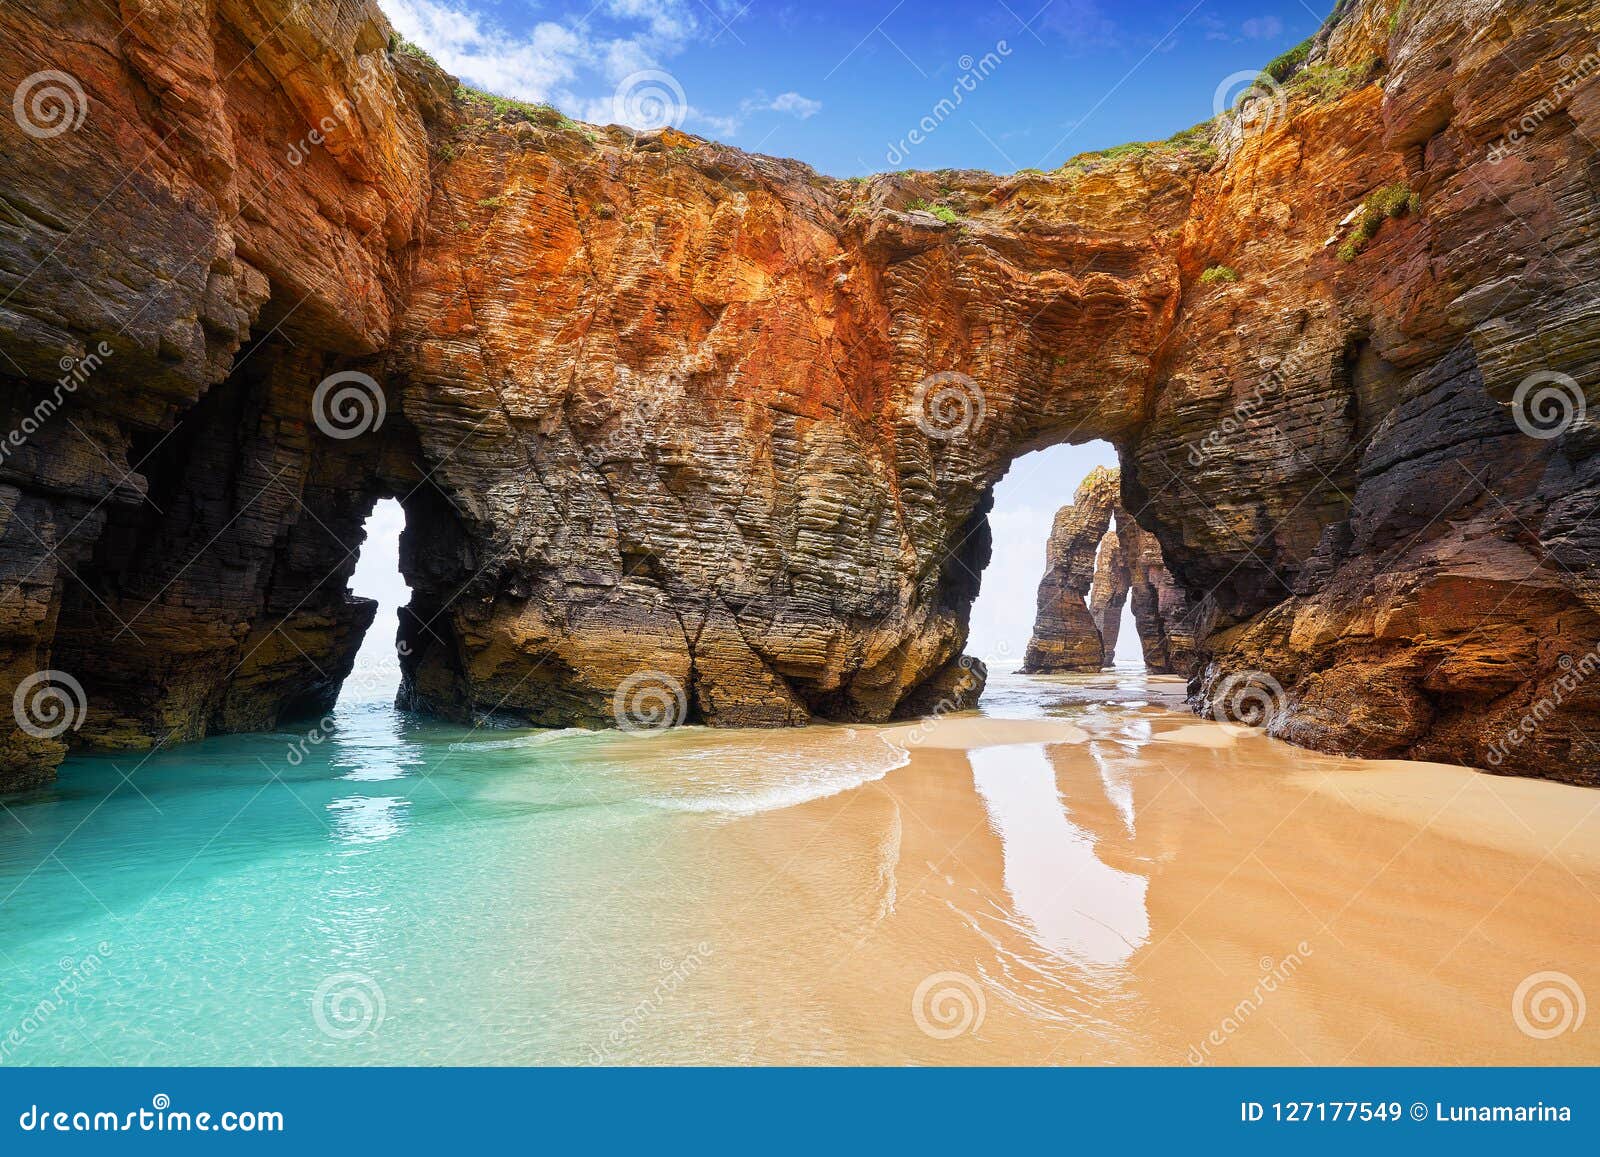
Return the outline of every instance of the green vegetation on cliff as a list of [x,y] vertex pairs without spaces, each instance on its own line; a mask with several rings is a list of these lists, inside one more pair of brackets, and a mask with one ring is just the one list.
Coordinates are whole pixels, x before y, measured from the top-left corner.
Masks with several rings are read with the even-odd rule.
[[1404,182],[1397,182],[1373,192],[1363,202],[1353,235],[1337,250],[1340,261],[1351,262],[1361,253],[1378,233],[1386,220],[1412,214],[1420,214],[1421,204],[1419,196]]

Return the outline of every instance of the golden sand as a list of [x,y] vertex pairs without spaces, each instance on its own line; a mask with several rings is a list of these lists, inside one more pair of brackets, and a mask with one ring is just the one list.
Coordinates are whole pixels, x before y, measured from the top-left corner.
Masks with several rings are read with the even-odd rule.
[[[1600,793],[1431,765],[1366,762],[1321,756],[1176,711],[1170,687],[1116,703],[1088,702],[1062,718],[1011,720],[973,715],[858,732],[905,746],[910,761],[869,782],[809,802],[733,817],[683,832],[705,923],[722,945],[695,986],[706,1060],[770,1062],[1236,1064],[1594,1063],[1600,1060],[1600,1025],[1558,1027],[1561,994],[1600,990]],[[654,1059],[684,1058],[681,1038]]]

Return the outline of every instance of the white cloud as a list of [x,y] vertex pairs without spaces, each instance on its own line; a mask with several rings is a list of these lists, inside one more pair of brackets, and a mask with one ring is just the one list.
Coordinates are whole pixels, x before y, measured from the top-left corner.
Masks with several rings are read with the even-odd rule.
[[767,106],[772,111],[789,114],[803,120],[817,114],[822,108],[822,102],[802,96],[796,92],[791,91],[780,94]]
[[1241,30],[1244,36],[1250,39],[1273,39],[1281,35],[1284,30],[1283,22],[1276,16],[1270,15],[1262,17],[1246,19],[1241,26]]
[[751,114],[772,112],[789,115],[804,121],[822,110],[822,102],[804,96],[795,91],[788,91],[770,99],[764,91],[758,90],[753,95],[741,101],[738,116],[727,118],[704,118],[711,121],[722,121],[722,131],[730,135],[740,127]]
[[690,106],[686,119],[704,126],[709,129],[714,136],[720,138],[730,138],[736,136],[743,125],[739,117],[726,117],[708,113]]
[[551,22],[541,22],[519,37],[511,35],[467,9],[439,0],[385,0],[384,6],[398,32],[430,52],[444,69],[470,83],[501,95],[537,102],[550,100],[582,72],[593,68],[601,47],[579,31]]
[[1061,34],[1076,51],[1116,44],[1120,37],[1116,22],[1105,14],[1098,0],[1057,0],[1042,10],[1039,26]]
[[[705,29],[695,14],[699,4],[684,0],[603,0],[589,15],[571,25],[542,20],[525,31],[513,32],[472,8],[469,0],[380,0],[397,31],[429,52],[444,69],[476,88],[520,100],[552,104],[572,116],[600,123],[629,123],[630,103],[621,98],[621,83],[641,72],[663,69],[663,62],[678,54]],[[680,121],[731,136],[738,128],[738,119],[702,112],[684,99]]]

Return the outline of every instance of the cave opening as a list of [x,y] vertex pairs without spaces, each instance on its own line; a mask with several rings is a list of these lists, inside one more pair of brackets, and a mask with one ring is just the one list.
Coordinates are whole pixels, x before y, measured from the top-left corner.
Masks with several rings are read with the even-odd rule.
[[[1047,570],[1046,550],[1057,510],[1073,501],[1076,490],[1095,469],[1117,469],[1118,453],[1109,442],[1097,440],[1083,443],[1056,445],[1018,457],[993,489],[993,504],[987,516],[992,540],[990,562],[983,572],[981,590],[970,611],[968,651],[996,669],[1011,670],[1021,666],[1036,624],[1036,601],[1040,583]],[[1146,664],[1131,598],[1122,601],[1116,627],[1104,633],[1116,636],[1107,664],[1140,669]]]
[[338,703],[342,707],[394,703],[401,681],[399,642],[400,611],[410,600],[410,591],[401,568],[400,543],[406,520],[403,507],[397,498],[379,498],[363,524],[364,539],[349,586],[353,595],[377,602],[376,614],[362,641],[351,672],[340,689]]

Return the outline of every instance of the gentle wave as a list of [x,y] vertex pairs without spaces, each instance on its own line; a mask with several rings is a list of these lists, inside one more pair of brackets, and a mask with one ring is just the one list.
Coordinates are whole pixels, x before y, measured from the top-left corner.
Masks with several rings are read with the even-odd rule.
[[659,795],[646,797],[643,802],[663,810],[703,814],[720,814],[746,816],[785,809],[839,794],[885,778],[889,773],[908,764],[911,756],[906,749],[885,743],[885,750],[895,754],[880,765],[851,768],[833,768],[826,774],[754,791],[733,788],[725,794],[708,794],[696,796]]
[[539,747],[553,742],[584,737],[594,738],[605,733],[576,727],[568,727],[535,731],[506,738],[485,738],[475,733],[458,742],[461,746],[480,751],[487,751]]
[[[698,814],[747,816],[789,808],[833,796],[882,779],[911,760],[909,750],[880,736],[853,728],[822,727],[788,732],[745,732],[730,745],[730,733],[694,736],[675,731],[671,743],[658,739],[643,751],[642,777],[655,781],[639,802],[662,810]],[[658,790],[662,776],[674,782],[668,791]]]

